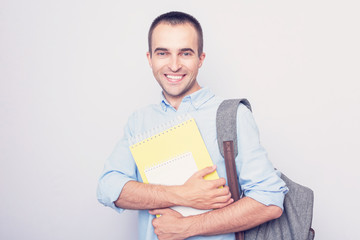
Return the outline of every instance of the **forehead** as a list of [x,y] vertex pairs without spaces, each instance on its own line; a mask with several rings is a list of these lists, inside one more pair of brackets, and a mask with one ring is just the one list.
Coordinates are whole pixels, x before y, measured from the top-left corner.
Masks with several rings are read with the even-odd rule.
[[161,23],[154,28],[152,35],[152,49],[159,48],[159,47],[164,48],[173,49],[188,48],[192,48],[196,51],[198,46],[197,39],[197,33],[194,27],[189,23],[173,25],[165,23]]

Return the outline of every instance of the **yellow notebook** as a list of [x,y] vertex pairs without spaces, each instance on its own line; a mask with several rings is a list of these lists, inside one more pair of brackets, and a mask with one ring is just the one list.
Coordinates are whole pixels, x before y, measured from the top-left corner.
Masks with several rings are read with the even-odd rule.
[[[200,133],[195,121],[190,115],[184,115],[144,133],[130,139],[130,149],[138,168],[144,183],[160,184],[165,185],[182,185],[191,176],[197,171],[206,167],[214,165],[212,161]],[[205,211],[178,206],[173,208],[185,216],[198,214]],[[204,177],[207,179],[219,179],[216,171]]]

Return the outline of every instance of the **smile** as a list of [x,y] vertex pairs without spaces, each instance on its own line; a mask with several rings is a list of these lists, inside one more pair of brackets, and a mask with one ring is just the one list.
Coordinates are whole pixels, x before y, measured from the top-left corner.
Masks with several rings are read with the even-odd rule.
[[165,74],[166,78],[170,80],[171,81],[178,81],[182,79],[184,79],[182,78],[186,75],[173,75]]

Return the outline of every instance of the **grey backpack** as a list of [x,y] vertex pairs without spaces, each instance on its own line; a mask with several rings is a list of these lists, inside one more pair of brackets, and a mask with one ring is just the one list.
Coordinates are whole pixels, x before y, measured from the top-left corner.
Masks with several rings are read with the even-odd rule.
[[[284,201],[284,210],[282,216],[241,233],[236,233],[236,239],[254,240],[314,240],[315,231],[311,228],[313,211],[314,194],[312,190],[294,182],[282,174],[281,177],[289,189],[289,191],[286,195]],[[230,99],[222,102],[218,108],[216,121],[217,127],[217,133],[219,148],[222,155],[225,159],[230,190],[233,196],[236,195],[237,190],[241,194],[241,190],[240,186],[235,187],[234,195],[230,185],[234,182],[238,183],[237,174],[228,174],[237,169],[232,169],[235,164],[234,160],[237,154],[237,138],[236,123],[237,109],[240,103],[244,104],[246,106],[251,110],[251,106],[248,100],[244,99]],[[232,157],[229,158],[224,144],[229,142],[233,143]]]

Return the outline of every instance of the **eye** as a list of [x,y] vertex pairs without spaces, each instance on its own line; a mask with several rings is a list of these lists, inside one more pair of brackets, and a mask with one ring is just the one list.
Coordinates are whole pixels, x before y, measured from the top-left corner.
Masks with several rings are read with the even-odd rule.
[[157,55],[161,56],[165,56],[167,54],[164,52],[158,52]]
[[192,56],[192,53],[190,52],[183,52],[182,55],[187,57],[188,56]]

